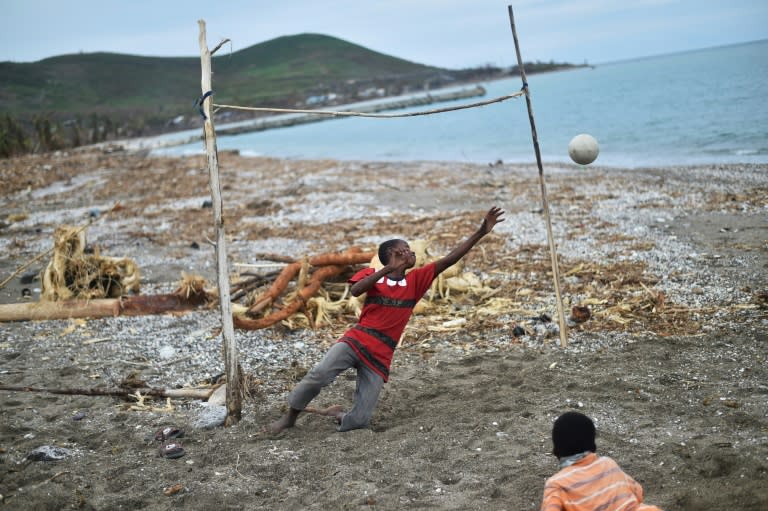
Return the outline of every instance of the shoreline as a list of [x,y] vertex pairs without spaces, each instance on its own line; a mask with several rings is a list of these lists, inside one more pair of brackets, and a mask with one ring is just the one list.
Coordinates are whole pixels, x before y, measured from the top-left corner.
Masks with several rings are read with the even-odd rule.
[[[335,105],[329,105],[315,110],[322,112],[327,111],[373,113],[458,100],[481,96],[487,94],[480,82],[435,89],[428,91]],[[217,124],[216,133],[221,136],[234,135],[289,127],[328,120],[339,117],[325,114],[297,113],[267,115],[248,120]],[[157,150],[195,143],[202,141],[201,130],[184,130],[179,132],[175,132],[146,137],[141,137],[111,141],[83,147],[83,149],[116,148],[129,151]]]

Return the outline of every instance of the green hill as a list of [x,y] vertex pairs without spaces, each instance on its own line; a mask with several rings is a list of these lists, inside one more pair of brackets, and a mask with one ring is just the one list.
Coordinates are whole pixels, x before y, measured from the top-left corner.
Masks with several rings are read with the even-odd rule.
[[[150,116],[161,115],[167,118],[190,113],[192,103],[200,94],[200,58],[164,58],[135,56],[107,53],[93,53],[53,57],[32,63],[0,62],[0,110],[21,117],[44,113],[58,118],[70,116],[86,117],[92,114],[104,114],[120,117]],[[341,88],[350,80],[363,81],[374,79],[405,80],[425,79],[439,71],[435,68],[384,55],[336,38],[315,34],[303,34],[278,38],[228,54],[226,44],[213,59],[214,83],[217,101],[235,102],[253,106],[266,104],[287,106],[301,100],[305,95]]]

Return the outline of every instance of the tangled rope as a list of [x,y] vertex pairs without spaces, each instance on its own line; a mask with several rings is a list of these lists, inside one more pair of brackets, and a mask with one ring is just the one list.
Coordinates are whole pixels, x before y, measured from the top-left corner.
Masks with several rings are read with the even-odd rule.
[[263,107],[249,107],[232,105],[216,104],[211,105],[216,108],[279,113],[292,113],[311,114],[335,116],[350,116],[380,118],[390,118],[420,116],[472,108],[484,106],[505,101],[511,99],[519,97],[525,93],[523,90],[511,94],[488,100],[462,105],[429,110],[396,114],[382,114],[351,111],[306,110]]

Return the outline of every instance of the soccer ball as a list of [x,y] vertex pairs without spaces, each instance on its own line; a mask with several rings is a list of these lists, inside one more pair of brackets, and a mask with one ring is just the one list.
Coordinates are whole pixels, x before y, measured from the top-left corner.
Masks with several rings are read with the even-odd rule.
[[599,148],[597,140],[589,134],[580,134],[572,138],[568,146],[568,152],[570,157],[576,164],[587,165],[595,161],[599,152]]

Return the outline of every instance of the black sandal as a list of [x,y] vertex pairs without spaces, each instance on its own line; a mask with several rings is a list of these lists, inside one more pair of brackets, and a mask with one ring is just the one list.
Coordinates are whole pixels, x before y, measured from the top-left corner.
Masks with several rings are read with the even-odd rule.
[[159,448],[159,455],[166,458],[170,459],[174,459],[179,458],[185,455],[186,453],[183,447],[180,443],[176,442],[163,443]]
[[163,442],[170,439],[180,438],[184,436],[184,432],[180,429],[172,426],[168,426],[157,431],[154,435],[154,439],[157,441]]

